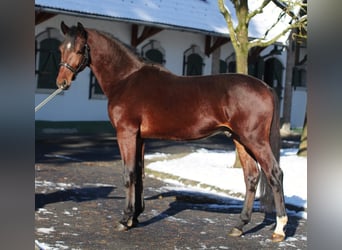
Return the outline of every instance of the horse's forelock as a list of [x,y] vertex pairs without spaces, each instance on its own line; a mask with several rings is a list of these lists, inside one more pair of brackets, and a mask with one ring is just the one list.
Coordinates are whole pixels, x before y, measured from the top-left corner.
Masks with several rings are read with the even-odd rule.
[[84,30],[78,30],[80,29],[76,26],[71,26],[67,34],[65,34],[65,38],[64,43],[65,45],[70,44],[71,44],[71,48],[74,48],[75,44],[76,38],[78,35],[85,36]]
[[78,32],[78,30],[77,26],[72,26],[69,31],[68,34],[68,35],[72,37],[76,37],[76,36]]

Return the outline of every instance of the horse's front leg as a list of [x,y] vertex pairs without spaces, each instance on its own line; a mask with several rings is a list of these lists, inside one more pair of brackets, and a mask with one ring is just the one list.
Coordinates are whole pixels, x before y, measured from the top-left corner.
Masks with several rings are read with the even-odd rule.
[[243,145],[234,140],[243,169],[245,185],[246,185],[246,193],[243,208],[239,220],[234,227],[230,230],[229,236],[233,236],[237,237],[243,235],[243,226],[250,222],[252,213],[253,205],[255,197],[257,187],[259,180],[259,171],[256,162],[246,150]]
[[138,223],[138,216],[142,213],[144,209],[143,190],[143,147],[143,141],[136,134],[130,135],[124,133],[120,134],[118,132],[118,142],[123,163],[124,167],[124,175],[123,173],[124,186],[126,190],[126,197],[125,202],[124,213],[123,217],[119,222],[117,226],[117,230],[122,231],[128,230],[128,229],[137,225]]

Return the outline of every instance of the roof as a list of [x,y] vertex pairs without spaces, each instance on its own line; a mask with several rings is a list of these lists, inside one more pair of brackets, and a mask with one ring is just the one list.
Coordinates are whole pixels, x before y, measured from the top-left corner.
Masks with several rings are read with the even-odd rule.
[[[100,0],[96,1],[92,0],[35,0],[35,7],[49,12],[71,14],[90,17],[144,24],[160,27],[185,30],[221,36],[228,36],[228,31],[226,23],[222,15],[219,10],[217,0],[119,0]],[[281,10],[271,2],[263,11],[263,13],[252,19],[249,25],[249,34],[251,38],[259,38],[263,37],[266,31],[277,19]],[[282,20],[268,36],[268,38],[272,38],[272,34],[276,34],[284,28],[289,19]],[[231,2],[226,0],[226,5],[233,16],[233,21],[236,23],[235,11]],[[254,1],[249,2],[250,9],[253,9],[253,5],[257,6],[263,1]],[[284,43],[288,38],[284,35],[278,42]]]

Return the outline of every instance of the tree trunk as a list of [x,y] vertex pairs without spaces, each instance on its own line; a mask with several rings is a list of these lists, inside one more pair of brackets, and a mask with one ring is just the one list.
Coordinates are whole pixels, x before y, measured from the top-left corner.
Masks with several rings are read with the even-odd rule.
[[290,120],[291,122],[291,117],[292,95],[292,70],[294,66],[295,56],[294,49],[292,49],[292,45],[293,41],[291,33],[289,36],[289,45],[287,49],[287,57],[286,74],[285,85],[284,94],[284,98],[283,119],[283,123],[281,129],[281,134],[285,135],[290,134],[291,125]]
[[307,116],[305,113],[305,118],[304,122],[303,131],[301,137],[299,148],[298,152],[297,153],[298,156],[307,156]]
[[[235,50],[236,56],[236,71],[237,73],[248,74],[248,50],[240,49],[239,50]],[[233,165],[234,168],[241,168],[242,166],[239,156],[237,151],[235,151],[236,156],[235,157],[235,161]]]
[[238,51],[235,51],[236,55],[236,71],[237,73],[246,74],[247,76],[248,72],[248,49],[246,48],[242,48],[240,47]]
[[[239,42],[239,45],[235,48],[236,64],[236,72],[239,73],[248,75],[248,29],[247,25],[240,25],[238,29],[237,30],[237,34]],[[233,165],[234,168],[240,168],[242,167],[239,156],[237,150],[236,153],[235,161]],[[239,19],[239,23],[245,23],[240,21]]]

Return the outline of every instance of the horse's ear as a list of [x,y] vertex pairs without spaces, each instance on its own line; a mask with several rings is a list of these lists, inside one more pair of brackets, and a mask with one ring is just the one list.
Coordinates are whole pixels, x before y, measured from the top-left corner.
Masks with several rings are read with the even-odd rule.
[[86,32],[84,27],[79,21],[77,24],[78,31],[81,32],[79,33],[83,35],[81,36],[86,36]]
[[78,29],[83,30],[84,30],[84,29],[83,25],[79,22],[77,23]]
[[84,32],[85,32],[84,26],[79,22],[78,21],[77,26],[78,30],[83,33]]
[[61,29],[64,35],[69,32],[70,29],[64,22],[63,20],[61,23]]

